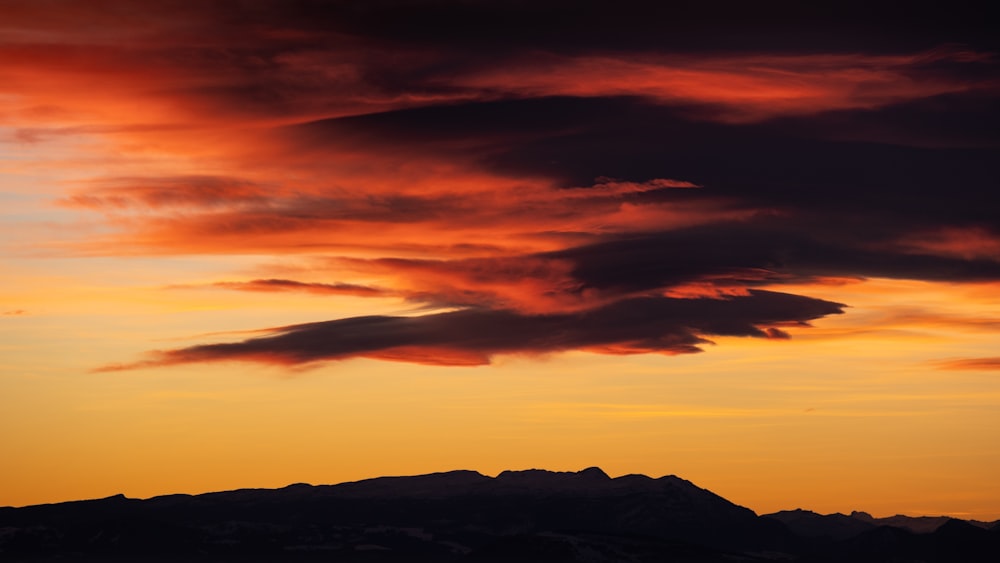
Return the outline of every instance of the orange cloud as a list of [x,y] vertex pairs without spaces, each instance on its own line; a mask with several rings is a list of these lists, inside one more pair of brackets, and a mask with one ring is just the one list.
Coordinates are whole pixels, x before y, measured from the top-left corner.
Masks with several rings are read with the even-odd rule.
[[1000,357],[985,357],[981,358],[972,358],[952,360],[946,360],[934,363],[939,369],[952,370],[1000,370]]
[[132,209],[167,210],[188,207],[230,207],[258,203],[274,196],[273,190],[244,179],[208,176],[178,176],[158,178],[111,178],[100,181],[96,186],[60,200],[61,204],[72,207],[120,210]]
[[537,256],[474,258],[440,261],[387,258],[374,260],[344,260],[340,262],[348,267],[368,274],[380,274],[392,280],[393,287],[399,287],[408,298],[414,301],[449,306],[486,307],[538,314],[548,312],[577,310],[594,306],[604,301],[595,293],[584,291],[572,276],[572,264],[567,261]]
[[348,295],[360,297],[374,297],[398,295],[398,292],[381,288],[354,284],[342,283],[329,284],[325,283],[309,283],[283,279],[258,279],[245,282],[218,282],[213,285],[217,287],[242,291],[270,292],[293,291],[299,291],[327,295]]
[[[474,187],[466,192],[460,175],[430,189],[449,190],[415,194],[349,190],[328,190],[308,184],[275,185],[238,178],[206,176],[179,176],[175,177],[115,178],[90,183],[88,188],[60,200],[61,205],[102,211],[122,232],[115,238],[85,243],[84,248],[100,253],[103,247],[121,251],[174,252],[248,252],[274,250],[312,252],[320,249],[362,252],[418,244],[426,250],[445,249],[459,237],[463,240],[459,254],[477,247],[487,255],[507,254],[560,249],[568,242],[606,234],[684,227],[716,221],[751,216],[755,211],[741,208],[733,202],[702,197],[690,182],[666,179],[637,182],[604,180],[590,187],[556,188],[543,182],[515,182],[495,178],[484,185],[474,176],[465,181]],[[677,189],[688,193],[663,198]]]

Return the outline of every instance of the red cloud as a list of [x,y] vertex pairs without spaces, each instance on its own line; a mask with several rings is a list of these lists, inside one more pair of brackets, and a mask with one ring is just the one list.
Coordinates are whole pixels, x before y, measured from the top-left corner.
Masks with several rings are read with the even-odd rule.
[[1000,256],[1000,234],[989,229],[978,227],[952,227],[908,234],[895,244],[908,253],[920,254],[924,253],[942,256],[958,257],[970,260],[981,259],[990,259]]

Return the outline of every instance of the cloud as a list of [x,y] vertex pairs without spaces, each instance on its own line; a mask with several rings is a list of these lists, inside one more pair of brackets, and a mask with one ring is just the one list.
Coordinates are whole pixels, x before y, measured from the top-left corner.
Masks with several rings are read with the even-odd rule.
[[571,274],[572,266],[569,262],[528,255],[440,260],[386,258],[371,260],[348,259],[336,261],[346,267],[368,274],[382,275],[392,280],[392,286],[400,288],[402,294],[409,300],[438,306],[486,308],[540,314],[585,309],[608,301],[595,294],[580,292],[580,285]]
[[805,325],[808,321],[842,312],[842,304],[790,294],[753,290],[746,295],[722,299],[679,299],[652,297],[622,300],[599,308],[568,314],[527,315],[505,310],[470,309],[412,317],[368,316],[276,328],[270,335],[232,343],[210,344],[153,353],[149,359],[130,364],[103,366],[99,372],[191,363],[235,360],[287,365],[300,365],[362,357],[440,365],[487,365],[493,356],[505,354],[543,354],[572,350],[584,350],[612,354],[650,353],[675,354],[698,352],[709,336],[742,336],[764,338],[787,338],[787,334],[775,325]]
[[1000,230],[994,232],[990,229],[978,226],[947,227],[928,232],[914,232],[903,236],[896,244],[905,252],[913,254],[931,254],[941,256],[961,257],[967,260],[990,260],[1000,256]]
[[556,250],[527,253],[503,252],[499,248],[479,249],[480,256],[437,258],[329,258],[323,267],[342,276],[380,280],[379,285],[305,283],[288,280],[258,280],[254,282],[223,282],[217,285],[234,289],[312,291],[318,293],[392,296],[429,306],[485,308],[535,314],[580,312],[628,298],[648,296],[723,298],[745,295],[754,287],[811,284],[841,284],[867,277],[964,282],[994,281],[1000,279],[1000,262],[992,259],[899,251],[894,245],[873,245],[863,226],[849,232],[840,232],[837,226],[814,220],[812,233],[807,233],[798,218],[764,214],[750,219],[691,226],[660,224],[661,232],[591,234],[590,241]]
[[169,177],[123,178],[107,178],[90,184],[98,184],[59,201],[62,205],[103,210],[126,210],[135,208],[155,210],[182,208],[202,208],[244,206],[263,203],[273,194],[268,188],[245,179],[214,176],[173,176]]
[[334,260],[336,268],[384,278],[387,286],[397,288],[410,300],[450,306],[486,307],[534,313],[580,311],[628,297],[654,294],[675,297],[723,297],[746,294],[752,287],[807,283],[829,285],[866,277],[965,282],[1000,281],[1000,261],[993,259],[899,251],[891,246],[870,245],[870,237],[862,228],[845,234],[816,221],[813,234],[805,231],[798,219],[764,215],[753,219],[712,223],[642,234],[607,234],[593,243],[577,245],[558,250],[520,255],[432,260],[391,258]]
[[[910,105],[893,117],[891,109],[829,112],[818,116],[738,124],[707,123],[691,116],[690,107],[669,107],[636,97],[570,98],[553,97],[473,103],[395,111],[376,115],[316,121],[283,130],[284,139],[300,153],[308,151],[335,162],[338,154],[350,154],[353,163],[363,162],[376,180],[380,169],[396,173],[396,190],[408,190],[398,180],[430,165],[441,166],[443,156],[463,173],[452,175],[454,193],[467,194],[477,183],[495,190],[509,189],[495,183],[472,181],[474,171],[522,181],[526,178],[561,187],[591,185],[598,176],[631,179],[674,178],[703,186],[700,196],[672,194],[674,200],[702,198],[716,205],[740,205],[745,209],[773,209],[818,215],[828,221],[847,218],[869,230],[895,230],[896,238],[909,230],[999,224],[986,210],[999,203],[992,187],[992,156],[995,151],[977,146],[991,138],[988,125],[995,116],[981,99],[995,99],[996,93],[937,98],[938,112]],[[854,138],[843,138],[843,119],[857,124],[882,120],[886,126],[866,137],[864,127],[854,128]],[[964,108],[966,126],[942,136],[952,108]],[[914,146],[910,139],[950,139],[947,148]],[[943,185],[955,197],[939,198]],[[378,180],[370,189],[394,185]],[[885,142],[892,137],[905,139],[899,143]],[[921,135],[909,135],[915,128],[924,130]],[[374,155],[370,169],[365,155]]]
[[1,313],[4,316],[23,316],[28,314],[27,310],[19,309],[12,310],[8,310]]
[[941,59],[961,62],[981,60],[975,53],[938,51],[910,56],[876,56],[852,54],[807,54],[707,56],[693,55],[665,57],[649,56],[534,56],[513,68],[493,67],[456,78],[457,84],[477,90],[501,92],[527,98],[554,96],[596,97],[637,96],[672,105],[696,104],[717,109],[701,112],[700,116],[727,121],[756,121],[784,115],[813,114],[836,110],[879,107],[914,99],[967,90],[972,85],[948,76],[925,76],[919,81],[913,79],[912,72]]
[[[198,176],[105,179],[91,182],[97,186],[60,200],[61,205],[102,211],[122,231],[113,248],[137,248],[149,251],[210,252],[296,249],[306,240],[311,249],[401,249],[418,243],[428,250],[436,246],[452,256],[446,245],[461,253],[475,248],[508,254],[562,247],[568,238],[584,239],[604,234],[683,226],[748,215],[748,211],[699,196],[697,186],[687,181],[660,178],[639,182],[603,178],[589,186],[560,188],[541,181],[482,180],[459,174],[433,187],[441,192],[409,193],[380,193],[376,190],[264,184],[237,178]],[[476,186],[464,191],[463,180]],[[669,197],[665,192],[685,192]],[[464,241],[456,247],[456,237]]]
[[[151,2],[141,15],[119,0],[81,8],[65,1],[7,10],[0,30],[0,84],[16,96],[0,97],[0,111],[25,139],[39,141],[56,134],[102,132],[157,149],[192,150],[191,138],[236,144],[267,127],[410,108],[539,97],[640,97],[662,104],[703,108],[690,114],[723,121],[746,121],[835,110],[873,108],[939,95],[995,86],[987,73],[956,72],[951,67],[987,66],[988,52],[976,45],[950,46],[925,29],[907,53],[882,52],[875,46],[857,52],[860,37],[808,29],[808,17],[792,35],[763,32],[780,21],[763,18],[753,38],[774,41],[772,48],[753,53],[745,44],[747,28],[729,29],[736,21],[696,10],[637,8],[627,16],[616,10],[527,6],[493,8],[480,3],[457,6],[427,2],[381,4],[361,10],[334,2],[300,2],[294,7],[272,2],[180,6],[175,2]],[[804,45],[817,38],[850,37],[852,49],[806,49]],[[167,124],[188,134],[174,139],[152,130]],[[101,88],[78,89],[66,97],[67,86],[99,79]],[[607,18],[629,20],[609,30]],[[470,24],[440,26],[466,16]],[[895,13],[893,30],[905,28]],[[639,14],[653,10],[648,20]]]
[[258,279],[244,282],[218,282],[212,285],[222,288],[243,291],[270,292],[293,291],[302,291],[312,293],[328,295],[348,295],[360,297],[376,297],[397,295],[397,292],[387,289],[369,286],[345,283],[310,283],[284,279]]
[[958,148],[1000,148],[1000,118],[992,108],[996,95],[992,88],[973,88],[961,92],[937,95],[899,102],[881,108],[831,111],[817,115],[776,119],[772,123],[788,133],[810,137],[818,135],[829,140],[853,142],[876,142],[884,144],[935,149]]
[[707,278],[728,279],[742,284],[794,282],[804,278],[853,277],[857,276],[946,281],[988,281],[1000,279],[1000,261],[993,259],[969,259],[959,256],[908,253],[869,245],[872,236],[863,229],[854,232],[824,231],[824,227],[836,227],[817,221],[811,233],[796,219],[763,216],[753,221],[718,223],[634,237],[622,237],[544,254],[554,259],[565,260],[573,264],[572,276],[584,287],[602,290],[644,291]]
[[950,360],[943,360],[934,363],[939,369],[950,370],[1000,370],[1000,357],[984,357],[980,358],[973,358]]

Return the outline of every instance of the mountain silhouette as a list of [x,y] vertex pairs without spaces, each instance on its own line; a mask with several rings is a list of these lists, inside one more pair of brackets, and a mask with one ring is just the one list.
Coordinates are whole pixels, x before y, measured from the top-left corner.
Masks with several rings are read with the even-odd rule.
[[279,489],[249,489],[194,495],[171,495],[140,500],[118,495],[103,499],[0,509],[0,561],[22,562],[51,561],[80,562],[112,561],[199,562],[271,561],[398,562],[406,561],[475,562],[524,561],[530,562],[777,561],[822,562],[845,561],[981,562],[1000,560],[1000,527],[954,520],[944,521],[927,534],[887,524],[866,515],[821,515],[800,509],[761,516],[676,476],[653,478],[638,474],[613,478],[594,466],[579,472],[505,471],[493,478],[473,471],[457,471],[405,477],[383,477],[334,485],[295,484]]

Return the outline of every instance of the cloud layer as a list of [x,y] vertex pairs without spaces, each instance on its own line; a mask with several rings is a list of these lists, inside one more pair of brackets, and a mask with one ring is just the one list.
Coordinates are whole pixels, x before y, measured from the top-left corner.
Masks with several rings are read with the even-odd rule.
[[995,188],[1000,137],[997,112],[997,45],[986,24],[873,9],[867,16],[891,18],[895,25],[867,28],[851,17],[816,23],[809,8],[791,9],[780,18],[761,18],[738,6],[721,14],[694,6],[679,10],[636,4],[633,11],[534,3],[371,2],[362,7],[341,2],[156,3],[140,13],[123,2],[103,1],[99,9],[52,1],[53,10],[19,2],[0,26],[0,110],[10,142],[40,146],[66,139],[101,139],[108,170],[129,169],[78,180],[57,203],[104,220],[111,234],[72,245],[71,251],[92,254],[268,254],[310,258],[316,267],[301,280],[292,269],[266,278],[215,280],[220,290],[393,298],[420,307],[418,315],[345,318],[275,329],[262,338],[157,352],[145,360],[106,369],[234,359],[293,365],[363,356],[444,365],[485,363],[498,354],[546,354],[570,349],[612,353],[680,353],[696,351],[713,335],[782,338],[793,327],[842,311],[842,304],[772,290],[837,278],[881,277],[956,282],[1000,280],[1000,196]]

